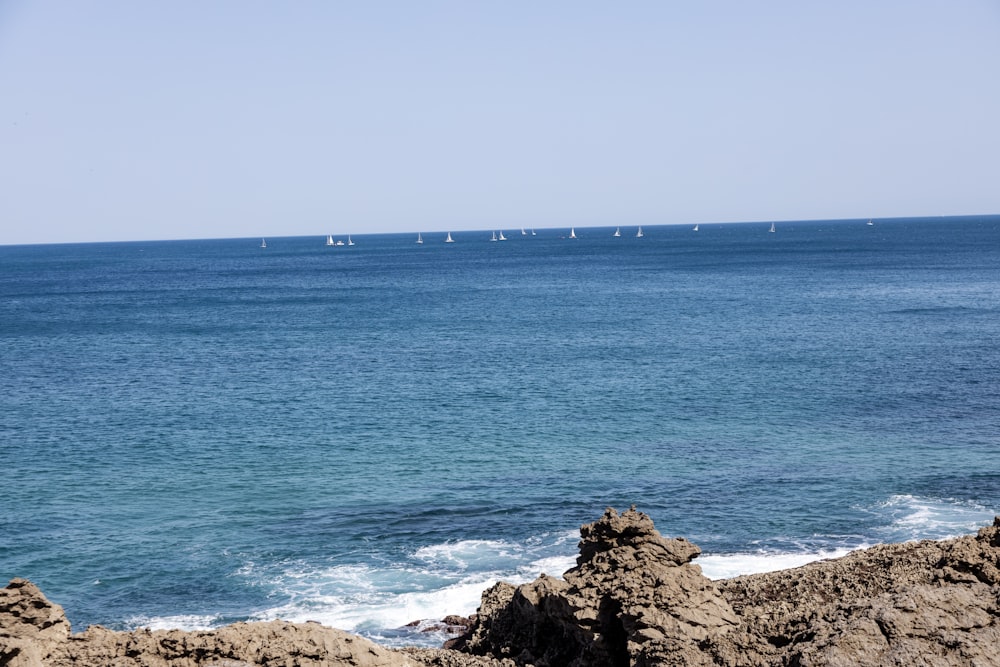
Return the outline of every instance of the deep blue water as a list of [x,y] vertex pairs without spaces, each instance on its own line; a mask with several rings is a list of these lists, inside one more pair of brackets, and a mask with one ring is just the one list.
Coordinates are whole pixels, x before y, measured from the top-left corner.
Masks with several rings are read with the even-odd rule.
[[596,519],[606,507],[639,506],[665,534],[686,536],[703,547],[705,572],[720,577],[888,540],[939,537],[975,530],[1000,508],[1000,216],[981,218],[779,223],[775,234],[762,224],[645,227],[641,240],[630,227],[613,239],[612,229],[544,230],[492,244],[489,232],[457,232],[449,245],[441,234],[353,235],[354,247],[326,247],[322,237],[224,240],[0,247],[0,575],[28,577],[65,608],[77,631],[87,624],[199,627],[257,618],[315,619],[394,643],[431,640],[396,628],[411,620],[474,611],[480,591],[499,577],[516,581],[561,572],[574,561],[579,525]]

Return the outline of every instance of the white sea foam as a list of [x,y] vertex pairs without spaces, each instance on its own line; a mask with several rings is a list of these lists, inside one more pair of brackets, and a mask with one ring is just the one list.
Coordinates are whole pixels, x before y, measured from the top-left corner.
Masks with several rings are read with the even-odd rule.
[[523,558],[524,548],[519,545],[507,542],[494,540],[464,540],[422,547],[414,553],[414,558],[432,565],[465,569],[486,564],[494,564],[499,560],[510,560],[515,562]]
[[144,628],[152,630],[172,630],[197,631],[210,629],[218,625],[220,617],[216,615],[170,615],[172,616],[148,617],[135,617],[127,621],[128,627]]
[[[542,573],[558,577],[575,565],[578,534],[574,531],[518,543],[496,540],[465,540],[422,546],[398,564],[361,563],[318,566],[303,561],[265,566],[250,563],[238,573],[270,591],[279,604],[252,614],[252,620],[316,621],[325,625],[363,634],[383,644],[440,645],[445,635],[430,624],[450,614],[469,615],[477,611],[483,591],[501,580],[517,585],[532,580]],[[836,558],[878,542],[945,537],[969,533],[991,521],[994,511],[972,503],[898,494],[877,505],[864,509],[876,517],[875,526],[867,535],[837,536],[815,536],[807,540],[771,540],[771,547],[737,553],[705,553],[694,561],[711,580],[798,567],[817,560]],[[129,625],[160,629],[200,630],[218,625],[222,619],[213,616],[171,616],[133,620]]]
[[550,576],[561,577],[568,570],[576,565],[576,555],[571,556],[555,556],[539,559],[529,564],[519,568],[519,575],[527,577],[529,581],[540,574],[544,573]]
[[406,562],[381,567],[369,564],[338,565],[318,568],[299,563],[286,565],[278,571],[254,572],[255,568],[246,569],[241,573],[256,579],[258,584],[272,588],[283,603],[255,614],[254,620],[282,619],[294,622],[316,621],[322,624],[366,635],[383,643],[440,645],[441,633],[429,632],[419,624],[401,632],[395,630],[416,622],[437,621],[450,614],[469,615],[475,612],[480,603],[482,592],[499,581],[519,584],[532,580],[542,573],[558,577],[575,564],[575,555],[555,552],[567,547],[566,536],[559,535],[526,544],[492,540],[466,540],[425,546],[415,551]]
[[814,561],[841,557],[854,550],[868,547],[875,543],[933,539],[944,539],[972,533],[984,525],[989,525],[995,515],[995,511],[972,502],[952,499],[940,499],[900,494],[865,510],[883,519],[884,525],[875,528],[874,539],[863,539],[859,536],[847,539],[853,546],[824,549],[807,548],[785,551],[765,551],[730,554],[704,554],[695,561],[709,578],[718,579],[798,567]]
[[849,553],[852,549],[838,549],[829,551],[788,553],[774,553],[704,554],[693,561],[700,566],[705,576],[711,579],[724,579],[742,575],[769,572],[797,567],[820,560],[840,557]]
[[316,621],[322,624],[350,631],[374,631],[387,628],[399,628],[415,621],[431,619],[440,619],[449,614],[469,615],[478,607],[482,591],[499,581],[500,577],[474,577],[434,590],[396,594],[389,593],[366,599],[347,599],[334,595],[317,595],[301,598],[288,604],[267,610],[258,615],[258,620],[269,620],[279,618],[294,622]]
[[876,506],[873,510],[876,514],[886,515],[889,520],[887,526],[881,531],[887,541],[930,539],[944,539],[974,532],[979,528],[990,523],[997,511],[973,502],[953,499],[930,498],[905,494],[891,496],[887,501]]

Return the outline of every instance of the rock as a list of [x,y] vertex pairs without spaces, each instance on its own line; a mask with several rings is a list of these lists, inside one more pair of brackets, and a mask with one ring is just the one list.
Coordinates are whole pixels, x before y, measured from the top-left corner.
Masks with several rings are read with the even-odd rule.
[[70,625],[61,607],[48,601],[39,589],[32,583],[23,579],[13,579],[6,588],[0,590],[0,665],[12,667],[41,667],[49,652],[67,639],[70,633]]
[[500,583],[484,595],[475,626],[465,642],[465,649],[473,653],[512,657],[521,663],[583,665],[699,664],[704,661],[697,644],[737,626],[738,618],[711,580],[703,576],[700,569],[689,562],[700,553],[698,547],[682,539],[665,539],[655,528],[651,519],[633,508],[620,515],[610,508],[598,522],[581,527],[580,556],[575,567],[564,574],[564,581],[545,576],[515,589]]
[[562,582],[545,576],[518,587],[500,583],[487,591],[472,630],[456,644],[475,654],[512,657],[518,664],[584,666],[654,665],[793,666],[801,667],[939,665],[1000,666],[1000,517],[976,535],[944,541],[882,545],[835,560],[816,562],[797,569],[710,582],[691,561],[700,553],[697,547],[681,539],[665,539],[655,530],[649,517],[632,509],[620,515],[610,508],[598,522],[581,527],[580,557]]
[[714,642],[712,649],[721,664],[828,666],[841,665],[1000,665],[1000,516],[991,527],[981,529],[977,535],[939,542],[929,541],[875,546],[835,560],[817,562],[792,570],[740,577],[718,583],[721,591],[741,617],[739,632]]
[[445,618],[444,625],[454,628],[471,622],[471,630],[453,643],[454,649],[384,649],[364,639],[313,623],[239,623],[209,632],[153,631],[114,632],[96,625],[74,635],[60,606],[50,603],[32,583],[16,578],[0,593],[0,667],[110,666],[115,667],[329,667],[347,665],[358,667],[462,667],[719,666],[723,667],[972,666],[1000,665],[1000,517],[974,535],[950,540],[884,545],[789,570],[711,582],[692,561],[701,551],[686,540],[663,538],[646,515],[633,508],[621,514],[610,508],[599,521],[582,527],[578,564],[559,579],[543,575],[521,587],[500,582],[485,592],[475,619]]
[[328,667],[343,665],[358,667],[405,667],[425,664],[416,658],[381,647],[365,639],[314,623],[294,624],[277,621],[266,623],[239,623],[208,632],[154,631],[115,632],[93,625],[81,634],[71,635],[69,623],[60,605],[51,604],[33,583],[15,578],[0,593],[0,665],[7,667],[35,667],[147,665],[151,667],[194,667],[200,665],[219,667],[251,667],[259,665],[280,665],[284,667]]
[[45,642],[60,642],[69,636],[71,628],[61,606],[49,602],[38,588],[28,580],[14,578],[8,586],[0,591],[0,637],[22,638]]

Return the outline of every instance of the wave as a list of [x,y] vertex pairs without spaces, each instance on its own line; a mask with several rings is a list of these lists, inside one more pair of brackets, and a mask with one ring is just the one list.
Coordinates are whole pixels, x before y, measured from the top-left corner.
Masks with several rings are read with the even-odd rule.
[[501,580],[516,584],[531,581],[542,573],[558,576],[575,564],[575,555],[566,555],[567,539],[578,540],[576,533],[552,536],[526,544],[494,540],[466,540],[425,546],[416,550],[403,562],[387,565],[357,564],[316,567],[305,564],[288,565],[279,571],[264,570],[258,574],[258,584],[272,588],[274,597],[284,600],[281,604],[255,613],[251,620],[281,619],[294,622],[316,621],[322,624],[357,633],[384,644],[439,646],[445,636],[433,624],[448,615],[470,616],[478,609],[482,592]]
[[[499,581],[518,584],[530,581],[542,573],[558,577],[575,565],[577,535],[576,531],[537,537],[524,543],[499,540],[462,540],[422,546],[393,563],[375,561],[346,564],[318,564],[299,561],[262,565],[248,562],[239,574],[249,585],[263,587],[277,604],[252,613],[247,620],[314,621],[364,636],[386,646],[439,646],[449,636],[438,621],[449,615],[470,616],[479,606],[482,592]],[[763,546],[730,553],[705,553],[695,560],[707,577],[717,579],[798,567],[817,560],[841,557],[854,550],[882,542],[947,538],[972,532],[991,521],[995,512],[974,502],[896,494],[873,506],[856,509],[871,520],[855,535],[816,535],[794,538],[768,537],[754,544]],[[171,616],[133,620],[133,626],[195,630],[216,627],[224,621],[220,616]]]
[[974,532],[984,525],[988,525],[998,513],[997,508],[992,509],[973,501],[950,498],[937,498],[903,494],[898,494],[870,509],[871,513],[883,518],[884,524],[875,530],[881,541],[894,542],[927,539],[946,539]]
[[704,575],[713,580],[733,578],[741,575],[762,573],[799,567],[815,561],[840,557],[849,553],[854,549],[842,548],[840,549],[798,553],[765,552],[732,554],[707,554],[701,556],[694,562],[700,566]]
[[210,630],[219,626],[221,619],[220,615],[171,615],[156,617],[135,617],[128,619],[126,623],[128,628],[145,628],[151,630],[170,630],[177,629],[189,631],[195,631]]
[[[727,554],[704,554],[695,561],[710,579],[724,579],[742,575],[768,572],[798,567],[815,561],[841,557],[855,550],[866,548],[878,543],[911,541],[926,539],[940,540],[973,533],[981,527],[990,524],[996,512],[980,504],[966,500],[933,498],[899,493],[874,506],[858,509],[875,517],[867,535],[816,535],[807,540],[768,540],[772,543],[786,541],[792,548],[782,549],[767,549]],[[820,549],[817,545],[825,543],[829,545]]]

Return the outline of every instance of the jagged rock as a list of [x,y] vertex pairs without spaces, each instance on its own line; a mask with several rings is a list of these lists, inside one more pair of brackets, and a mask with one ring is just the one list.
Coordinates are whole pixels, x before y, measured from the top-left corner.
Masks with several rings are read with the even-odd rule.
[[[117,632],[93,625],[80,634],[73,634],[62,607],[50,602],[33,583],[15,578],[0,593],[0,666],[6,667],[303,667],[515,667],[512,662],[436,649],[389,650],[357,636],[314,623],[295,624],[278,621],[259,623],[238,623],[211,631],[187,632],[177,630]],[[450,621],[469,620],[448,617]]]
[[41,667],[50,647],[55,646],[66,640],[70,633],[70,625],[60,605],[50,603],[35,585],[27,580],[17,578],[10,581],[9,585],[0,591],[0,665],[12,667]]
[[950,540],[881,545],[834,560],[817,562],[792,570],[739,577],[719,583],[719,589],[742,619],[739,631],[714,642],[710,649],[720,665],[799,665],[806,667],[849,665],[909,666],[916,665],[1000,665],[1000,516],[991,527],[981,529],[977,535]]
[[94,625],[81,634],[71,635],[69,622],[60,606],[50,603],[35,585],[22,579],[14,579],[0,594],[0,665],[7,667],[34,667],[93,666],[194,667],[204,665],[216,667],[249,667],[279,665],[283,667],[404,667],[428,664],[415,657],[381,647],[365,639],[314,623],[294,624],[277,621],[265,623],[239,623],[208,632],[153,631],[116,632]]
[[485,593],[473,630],[456,644],[473,653],[509,656],[522,665],[585,667],[603,665],[682,665],[834,667],[845,666],[1000,666],[1000,518],[976,535],[944,541],[882,545],[835,560],[816,562],[797,569],[710,582],[691,561],[700,550],[682,539],[666,540],[656,532],[649,517],[632,509],[620,515],[610,508],[600,521],[581,528],[580,558],[562,582],[545,576],[518,587],[500,583]]
[[702,575],[700,568],[689,562],[701,552],[696,546],[682,539],[666,539],[656,530],[650,517],[632,508],[620,515],[610,507],[599,521],[582,527],[578,565],[565,573],[565,582],[545,576],[515,589],[503,583],[486,592],[474,627],[464,646],[473,653],[509,656],[520,662],[542,665],[596,665],[697,664],[704,657],[697,644],[737,626],[738,619],[713,582]]
[[544,576],[521,586],[499,583],[485,592],[470,631],[453,645],[460,650],[430,649],[387,650],[361,638],[313,623],[239,623],[209,632],[153,631],[115,632],[96,626],[74,636],[60,606],[50,603],[32,583],[16,578],[0,594],[0,667],[203,667],[329,667],[347,665],[358,667],[462,667],[719,666],[723,667],[958,666],[982,667],[1000,665],[1000,517],[976,535],[949,540],[883,545],[791,570],[711,582],[692,561],[699,553],[698,547],[682,539],[666,539],[657,532],[650,518],[633,508],[621,514],[609,509],[599,521],[581,527],[580,558],[562,579]]

